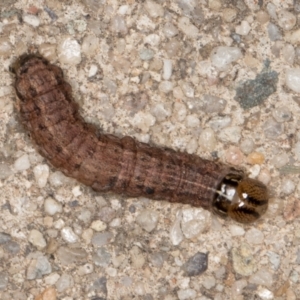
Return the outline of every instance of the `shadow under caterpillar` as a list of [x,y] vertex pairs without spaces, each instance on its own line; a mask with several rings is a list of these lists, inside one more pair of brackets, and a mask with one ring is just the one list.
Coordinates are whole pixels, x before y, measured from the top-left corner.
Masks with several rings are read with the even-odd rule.
[[72,177],[99,192],[106,192],[111,191],[116,193],[134,197],[143,196],[150,198],[182,203],[207,209],[224,217],[228,216],[241,223],[249,223],[255,221],[268,209],[268,194],[266,186],[258,181],[247,177],[244,172],[227,165],[203,159],[195,155],[179,152],[166,148],[153,147],[127,136],[121,138],[108,134],[99,133],[95,127],[85,122],[78,112],[78,106],[73,99],[71,87],[64,79],[62,69],[55,65],[51,64],[44,58],[36,54],[24,54],[12,65],[11,69],[16,75],[15,87],[17,95],[20,100],[20,112],[23,123],[38,147],[38,151],[55,167],[62,171],[67,176]]

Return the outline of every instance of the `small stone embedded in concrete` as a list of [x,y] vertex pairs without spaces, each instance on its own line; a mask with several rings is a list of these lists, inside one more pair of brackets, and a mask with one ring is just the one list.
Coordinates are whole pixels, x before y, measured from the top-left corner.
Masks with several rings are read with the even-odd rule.
[[44,203],[44,209],[46,213],[47,214],[51,216],[55,215],[57,213],[61,213],[62,211],[62,205],[58,202],[52,198],[50,198],[50,197],[46,199]]
[[30,231],[28,238],[29,242],[35,246],[39,249],[43,249],[47,245],[45,239],[40,231],[34,229]]
[[248,109],[260,105],[271,95],[276,92],[277,88],[278,77],[278,73],[275,71],[269,70],[269,62],[267,61],[264,68],[261,73],[257,75],[255,79],[251,79],[244,82],[239,83],[239,85],[236,90],[236,95],[234,99],[239,102],[243,109]]
[[57,250],[57,257],[59,261],[60,261],[62,265],[69,265],[73,263],[76,263],[85,262],[87,258],[87,253],[84,249],[80,248],[71,248],[63,246]]
[[103,232],[99,233],[95,233],[93,236],[91,241],[94,246],[99,247],[103,246],[111,242],[112,238],[113,238],[113,234],[109,232]]
[[62,275],[56,283],[55,285],[58,292],[61,293],[70,288],[74,285],[74,281],[72,276],[68,274],[64,273],[66,274],[62,274]]
[[147,210],[144,210],[138,215],[136,220],[139,225],[145,230],[148,232],[149,232],[153,231],[156,227],[158,222],[158,213],[149,209],[145,209]]
[[39,279],[43,276],[51,273],[52,269],[51,265],[49,261],[46,256],[44,256],[39,253],[33,253],[32,255],[33,257],[30,262],[27,268],[26,274],[26,278],[29,280]]
[[186,275],[187,276],[191,277],[193,276],[197,276],[203,273],[207,270],[208,264],[208,255],[209,254],[205,253],[198,252],[192,257],[183,265],[183,270],[185,271]]
[[233,248],[232,251],[233,266],[235,271],[239,274],[245,276],[249,276],[253,274],[257,269],[257,263],[255,259],[253,251],[248,244],[244,243],[242,243],[239,248]]
[[78,241],[78,236],[76,235],[71,227],[64,227],[61,231],[61,235],[64,240],[69,243],[74,243]]

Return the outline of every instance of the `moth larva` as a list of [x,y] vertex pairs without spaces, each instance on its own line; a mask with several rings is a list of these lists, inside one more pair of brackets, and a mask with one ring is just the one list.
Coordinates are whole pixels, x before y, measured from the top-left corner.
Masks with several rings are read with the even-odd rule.
[[74,178],[100,192],[113,192],[130,196],[144,196],[150,198],[182,203],[204,208],[213,211],[222,216],[229,216],[238,222],[247,223],[257,220],[267,209],[268,203],[267,188],[259,181],[246,177],[243,172],[227,165],[206,160],[194,155],[174,151],[166,148],[152,147],[147,144],[139,142],[128,136],[119,138],[112,135],[99,133],[93,126],[85,122],[79,114],[77,105],[72,98],[71,86],[64,81],[62,69],[50,63],[44,58],[36,54],[22,55],[11,68],[16,75],[15,89],[20,100],[20,111],[23,122],[37,146],[39,151],[52,165],[60,170],[66,175]]

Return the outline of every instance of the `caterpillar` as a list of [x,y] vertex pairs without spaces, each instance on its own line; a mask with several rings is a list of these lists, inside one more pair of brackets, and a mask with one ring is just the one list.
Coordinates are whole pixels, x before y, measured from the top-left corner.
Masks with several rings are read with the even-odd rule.
[[11,67],[11,71],[15,74],[15,88],[19,101],[19,109],[22,121],[36,145],[39,152],[51,165],[60,170],[67,176],[71,177],[99,192],[112,192],[133,197],[144,196],[150,199],[184,203],[209,210],[223,217],[229,217],[238,222],[245,223],[250,223],[256,220],[264,214],[268,206],[268,194],[267,187],[259,181],[250,178],[242,171],[225,164],[204,159],[197,156],[182,152],[177,152],[168,148],[156,147],[140,142],[129,136],[120,138],[113,135],[100,132],[93,125],[86,123],[79,113],[79,108],[72,96],[71,86],[64,80],[62,69],[38,54],[24,54],[15,61]]

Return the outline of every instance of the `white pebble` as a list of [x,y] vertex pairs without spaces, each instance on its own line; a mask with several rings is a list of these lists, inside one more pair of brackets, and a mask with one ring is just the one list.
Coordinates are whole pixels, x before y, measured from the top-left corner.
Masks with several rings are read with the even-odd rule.
[[90,67],[88,74],[88,76],[89,78],[95,76],[97,74],[98,70],[98,66],[94,64],[93,63]]
[[235,30],[237,34],[245,36],[246,35],[248,35],[251,29],[251,28],[248,22],[244,20],[243,20],[240,25],[236,26],[236,29]]
[[[257,291],[257,295],[263,300],[270,300],[274,299],[274,293],[271,291],[265,288],[260,285],[261,283],[260,281],[259,286]],[[285,298],[289,300],[291,299]],[[294,299],[296,300],[296,298]]]
[[166,23],[164,27],[163,26],[163,31],[164,35],[168,38],[171,38],[177,35],[178,33],[178,29],[171,23]]
[[49,175],[49,166],[45,164],[41,164],[36,166],[35,166],[33,170],[35,178],[36,181],[39,188],[43,188],[46,186]]
[[148,44],[152,46],[158,46],[160,43],[160,39],[159,35],[155,34],[151,34],[147,36],[144,39],[144,43],[147,44]]
[[229,228],[230,232],[232,236],[243,236],[245,233],[244,227],[243,229],[241,226],[237,225],[230,225]]
[[148,232],[149,232],[153,231],[156,227],[158,222],[158,213],[154,211],[147,209],[143,211],[137,216],[136,221],[142,228]]
[[145,4],[145,8],[149,14],[152,18],[163,17],[164,15],[164,10],[163,6],[155,2],[156,1],[147,0]]
[[81,48],[78,42],[70,37],[65,37],[59,44],[57,49],[58,55],[58,57],[61,63],[65,64],[76,65],[80,63],[81,61]]
[[34,229],[30,231],[28,239],[31,244],[32,244],[39,249],[44,249],[42,248],[46,247],[46,242],[41,232],[37,230]]
[[74,243],[78,241],[78,237],[74,232],[71,227],[64,227],[61,231],[61,235],[64,240],[69,243]]
[[95,220],[97,221],[93,221],[90,227],[94,230],[100,232],[100,231],[104,231],[107,227],[107,225],[103,222],[100,220]]
[[213,66],[220,70],[225,71],[231,63],[236,61],[240,58],[242,57],[242,53],[240,49],[236,47],[234,47],[221,46],[213,49],[210,56],[212,63]]
[[78,274],[80,275],[84,275],[92,273],[94,271],[94,267],[93,264],[88,263],[84,265],[83,265],[78,268]]
[[241,128],[237,126],[232,126],[230,127],[224,128],[219,134],[219,138],[224,142],[238,143],[241,137]]
[[200,125],[200,121],[197,115],[196,114],[192,114],[187,116],[185,122],[187,127],[193,128],[201,126]]
[[173,89],[173,83],[169,81],[162,81],[159,85],[159,91],[163,92],[161,93],[166,93],[166,94],[172,91]]
[[287,31],[292,29],[295,25],[297,20],[295,15],[292,13],[286,10],[282,10],[277,13],[278,18],[278,23],[281,28]]
[[192,289],[180,289],[179,291],[178,289],[177,295],[179,300],[184,300],[195,299],[197,295],[196,291]]
[[283,179],[283,180],[281,188],[283,194],[284,193],[285,195],[289,195],[294,192],[295,188],[296,188],[295,183],[290,179],[287,178]]
[[211,216],[209,212],[205,210],[198,208],[200,209],[194,208],[183,208],[182,211],[181,229],[185,237],[191,239],[197,237],[203,232],[207,229],[211,221]]
[[295,92],[300,93],[300,68],[292,68],[294,69],[289,69],[286,71],[286,75],[285,80],[286,84],[291,90]]
[[295,51],[294,47],[290,44],[288,44],[283,47],[282,52],[283,57],[287,63],[291,64],[291,66],[294,62],[295,58]]
[[49,178],[49,183],[54,187],[58,187],[62,185],[69,180],[63,173],[59,171],[56,171],[50,175]]
[[180,224],[182,219],[182,212],[180,209],[176,214],[176,218],[174,222],[170,228],[170,234],[169,232],[171,243],[176,246],[180,244],[181,243],[183,239],[183,235]]
[[226,127],[231,124],[232,120],[232,118],[230,116],[226,115],[224,116],[215,116],[211,118],[208,122],[209,126],[215,131],[217,131],[221,129]]
[[27,154],[25,154],[23,155],[16,160],[14,164],[14,168],[18,171],[23,171],[29,168],[30,168],[30,163],[29,158]]
[[259,230],[255,228],[250,228],[246,233],[245,237],[248,243],[256,245],[263,243],[264,239],[264,234]]
[[183,103],[179,102],[175,102],[174,107],[175,118],[179,121],[181,122],[186,118],[187,110],[186,105]]
[[216,145],[216,140],[214,131],[210,128],[205,128],[200,134],[199,140],[199,144],[202,150],[209,151],[209,152],[214,150]]
[[34,27],[38,27],[40,24],[40,20],[37,16],[30,14],[25,14],[23,17],[23,21],[28,24]]
[[61,213],[62,211],[62,205],[58,202],[52,198],[51,199],[50,197],[46,199],[44,203],[44,209],[46,214],[51,215],[55,215],[57,213]]
[[141,130],[142,130],[142,132],[146,133],[148,132],[150,127],[154,125],[156,121],[155,117],[149,113],[141,112],[139,112],[135,114],[131,121],[131,124],[135,127]]
[[172,60],[168,59],[164,59],[163,62],[164,63],[163,66],[163,79],[165,80],[169,80],[172,74]]
[[178,28],[187,36],[191,38],[195,38],[197,37],[199,33],[199,29],[197,27],[190,23],[190,22],[189,18],[185,17],[181,17],[178,22]]

